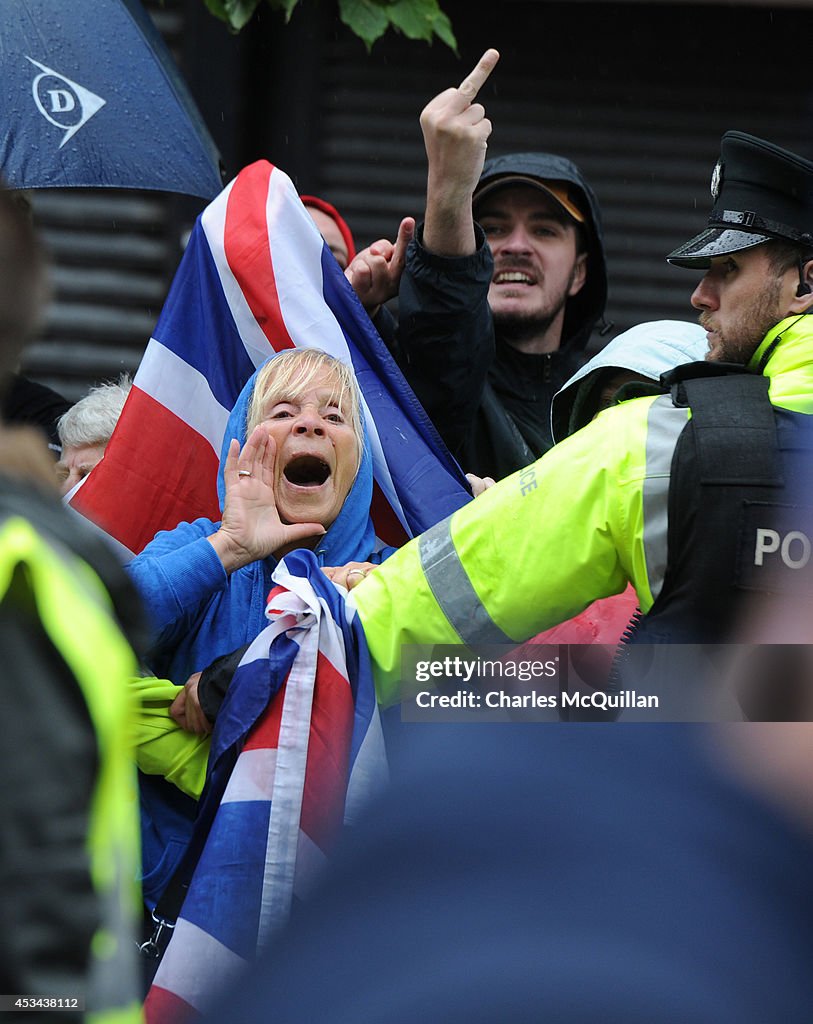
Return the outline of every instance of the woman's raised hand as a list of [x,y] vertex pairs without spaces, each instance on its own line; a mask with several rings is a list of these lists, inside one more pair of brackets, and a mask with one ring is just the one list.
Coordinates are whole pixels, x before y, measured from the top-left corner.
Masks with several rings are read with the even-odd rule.
[[276,445],[263,426],[257,425],[241,450],[237,439],[231,441],[224,469],[225,501],[220,529],[208,538],[229,573],[251,562],[260,560],[275,552],[297,546],[303,541],[326,533],[320,523],[282,523],[277,510],[274,490]]

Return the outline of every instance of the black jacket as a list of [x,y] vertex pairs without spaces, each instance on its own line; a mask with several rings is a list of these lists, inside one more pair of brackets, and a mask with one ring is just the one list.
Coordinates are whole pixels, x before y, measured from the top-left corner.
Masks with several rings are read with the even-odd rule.
[[588,274],[584,289],[567,304],[561,349],[545,355],[521,353],[498,336],[487,300],[493,269],[492,255],[481,229],[476,224],[477,250],[473,255],[459,258],[438,256],[423,248],[421,228],[409,248],[399,294],[397,328],[384,310],[376,324],[420,401],[464,471],[499,479],[534,461],[551,446],[550,407],[553,396],[584,361],[584,349],[606,302],[606,268],[598,204],[577,166],[559,156],[539,153],[504,156],[486,163],[482,178],[512,172],[572,182],[582,193],[593,218],[588,227]]

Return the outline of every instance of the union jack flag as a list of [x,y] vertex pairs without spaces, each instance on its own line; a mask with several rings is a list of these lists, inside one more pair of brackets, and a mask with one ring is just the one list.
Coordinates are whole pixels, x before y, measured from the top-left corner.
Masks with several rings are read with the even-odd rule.
[[227,418],[247,378],[274,352],[297,346],[321,348],[354,367],[364,400],[366,421],[373,452],[375,480],[373,518],[379,538],[396,546],[453,512],[471,498],[465,479],[407,384],[285,174],[266,160],[247,166],[202,213],[194,227],[165,304],[104,457],[71,499],[71,504],[128,549],[137,554],[159,531],[202,516],[215,521],[221,518],[215,481]]
[[[72,505],[135,554],[159,531],[202,516],[218,521],[217,470],[228,416],[247,379],[272,353],[294,346],[319,347],[353,366],[362,393],[375,473],[373,517],[378,537],[394,546],[423,531],[471,499],[466,481],[404,380],[286,176],[264,160],[244,169],[198,218],[105,457],[72,496]],[[176,929],[145,1005],[150,1024],[181,1020],[204,1006],[212,988],[222,984],[285,920],[289,908],[328,853],[333,834],[385,771],[374,690],[361,629],[336,587],[319,572],[312,553],[299,550],[286,557],[275,575],[282,590],[272,592],[271,623],[245,655],[217,722],[202,810],[214,820]]]
[[302,549],[287,556],[277,570],[266,613],[270,623],[243,655],[218,717],[209,760],[209,779],[201,803],[201,818],[214,817],[172,937],[147,996],[144,1010],[148,1024],[181,1024],[204,1012],[215,994],[258,954],[287,919],[293,901],[302,897],[321,871],[342,823],[349,823],[387,778],[383,739],[363,631],[352,609],[318,569],[314,553]]

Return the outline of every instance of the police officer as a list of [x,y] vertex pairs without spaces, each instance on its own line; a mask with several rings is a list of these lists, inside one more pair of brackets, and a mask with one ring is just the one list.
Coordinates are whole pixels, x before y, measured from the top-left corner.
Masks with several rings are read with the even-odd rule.
[[352,598],[363,621],[384,702],[395,699],[403,643],[514,643],[578,613],[593,600],[620,592],[631,580],[644,615],[642,639],[710,643],[730,637],[742,595],[794,585],[809,553],[809,529],[801,519],[776,519],[794,500],[788,485],[800,476],[791,463],[807,455],[806,424],[813,424],[813,318],[806,316],[813,304],[813,163],[764,140],[734,130],[725,134],[712,180],[713,207],[706,230],[666,257],[674,264],[706,271],[692,298],[708,337],[708,362],[691,364],[667,380],[668,393],[629,401],[603,412],[591,423],[406,546],[353,590]]
[[[133,647],[142,613],[134,591],[113,556],[61,507],[53,464],[44,441],[32,428],[0,426],[0,648],[3,658],[0,692],[4,730],[0,766],[0,866],[4,936],[0,979],[10,1021],[44,1019],[48,1011],[59,1009],[60,1020],[92,1024],[134,1024],[141,1020],[141,983],[135,939],[140,916],[138,823],[128,683],[138,669]],[[37,325],[45,294],[44,259],[28,217],[0,186],[0,378],[15,364],[20,350]]]

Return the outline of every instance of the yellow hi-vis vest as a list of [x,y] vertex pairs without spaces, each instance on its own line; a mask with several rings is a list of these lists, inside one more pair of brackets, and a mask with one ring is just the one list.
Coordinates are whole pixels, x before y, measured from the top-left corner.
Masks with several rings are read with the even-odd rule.
[[132,712],[128,680],[137,673],[136,657],[114,620],[109,595],[90,566],[56,541],[49,543],[28,521],[14,515],[0,522],[0,600],[7,592],[16,569],[23,566],[43,628],[71,671],[84,698],[96,733],[99,764],[90,812],[87,845],[92,882],[98,897],[101,922],[92,940],[89,974],[84,996],[88,1024],[139,1024],[142,1020],[138,958],[135,940],[141,904],[138,887],[139,837],[137,791],[131,739]]
[[[593,601],[621,592],[629,582],[635,588],[641,610],[648,613],[663,586],[668,560],[668,499],[674,449],[690,415],[688,409],[674,406],[669,395],[634,399],[602,411],[594,420],[549,450],[537,461],[505,479],[403,547],[351,591],[348,600],[362,621],[375,673],[378,698],[383,705],[398,702],[403,647],[455,644],[514,645],[575,615]],[[813,315],[786,318],[769,331],[748,365],[769,378],[769,399],[774,406],[813,416]]]

